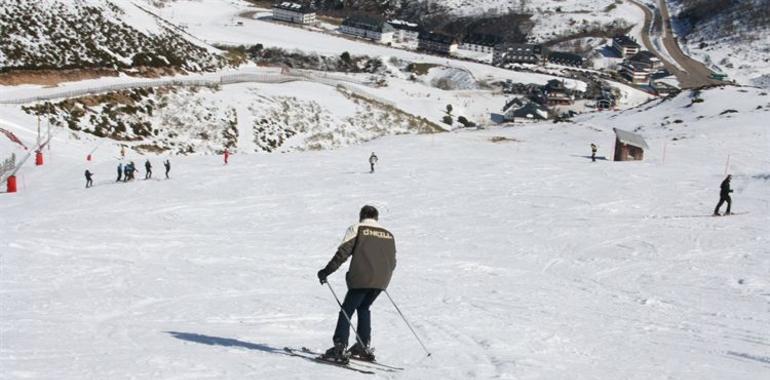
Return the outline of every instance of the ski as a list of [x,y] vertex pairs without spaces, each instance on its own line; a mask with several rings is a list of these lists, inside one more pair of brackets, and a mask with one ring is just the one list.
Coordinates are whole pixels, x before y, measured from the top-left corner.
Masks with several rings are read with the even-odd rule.
[[723,214],[719,216],[732,216],[745,215],[750,213],[747,211],[744,212],[733,212],[729,214]]
[[[402,371],[405,368],[393,366],[381,363],[377,361],[368,361],[356,358],[351,356],[349,359],[361,364],[364,366],[386,370],[388,372]],[[321,355],[321,354],[303,346],[301,349],[302,352],[315,355]]]
[[699,218],[709,218],[727,216],[734,216],[745,215],[750,212],[736,212],[726,215],[703,214],[683,215],[651,215],[646,218],[653,219],[678,219]]
[[337,363],[321,359],[320,356],[299,350],[293,349],[288,347],[284,347],[284,350],[287,355],[302,358],[306,360],[312,361],[316,363],[325,364],[333,366],[340,368],[349,370],[363,374],[375,374],[375,372],[373,371],[354,367],[348,364]]

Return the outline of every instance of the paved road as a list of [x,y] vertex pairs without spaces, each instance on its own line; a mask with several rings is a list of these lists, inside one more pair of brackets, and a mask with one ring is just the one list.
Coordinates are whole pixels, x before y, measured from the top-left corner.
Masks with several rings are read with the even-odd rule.
[[677,40],[672,32],[670,14],[665,0],[657,0],[662,20],[663,40],[664,48],[668,51],[668,55],[676,61],[676,66],[664,57],[664,55],[659,53],[650,38],[650,27],[655,17],[653,11],[645,5],[635,0],[628,0],[633,4],[640,8],[644,13],[645,17],[644,27],[642,31],[642,42],[646,49],[657,55],[661,60],[667,70],[676,76],[682,88],[693,88],[721,83],[721,82],[710,78],[711,71],[702,63],[691,58],[682,51]]

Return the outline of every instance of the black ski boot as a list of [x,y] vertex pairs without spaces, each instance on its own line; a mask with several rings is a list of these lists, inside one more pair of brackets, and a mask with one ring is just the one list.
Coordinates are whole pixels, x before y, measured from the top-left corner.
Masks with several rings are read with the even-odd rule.
[[357,342],[348,350],[348,354],[352,357],[359,360],[371,362],[375,361],[374,349],[363,345]]
[[327,350],[320,358],[327,361],[339,364],[349,364],[349,359],[348,355],[345,350],[346,345],[342,343],[335,343],[335,345]]

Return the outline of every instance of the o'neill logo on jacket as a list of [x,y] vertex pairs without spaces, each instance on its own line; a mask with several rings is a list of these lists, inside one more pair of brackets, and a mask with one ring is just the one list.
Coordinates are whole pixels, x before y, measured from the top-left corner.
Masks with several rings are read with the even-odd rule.
[[362,234],[365,236],[373,236],[378,238],[387,239],[393,239],[392,235],[386,232],[382,231],[375,230],[369,229],[363,229]]

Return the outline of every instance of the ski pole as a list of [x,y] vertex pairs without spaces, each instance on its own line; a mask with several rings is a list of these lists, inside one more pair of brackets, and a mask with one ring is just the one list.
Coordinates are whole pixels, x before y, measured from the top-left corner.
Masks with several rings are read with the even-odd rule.
[[387,291],[388,290],[384,290],[385,293],[399,314],[411,331],[420,344],[427,354],[427,357],[430,357],[432,355],[428,350],[422,341],[403,314],[392,298]]
[[356,330],[353,326],[350,316],[348,316],[335,292],[328,281],[327,279],[326,283],[329,288],[331,291],[336,301],[339,306],[342,313],[345,317],[349,324],[349,328],[353,331],[356,337],[358,342],[363,346],[365,345],[363,341],[358,334]]

